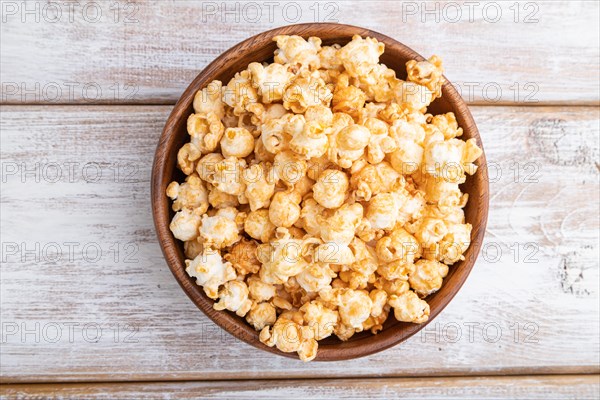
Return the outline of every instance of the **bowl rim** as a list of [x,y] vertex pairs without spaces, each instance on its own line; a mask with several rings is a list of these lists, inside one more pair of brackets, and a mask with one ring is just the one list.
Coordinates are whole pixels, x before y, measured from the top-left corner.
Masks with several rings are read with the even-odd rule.
[[[258,340],[258,333],[248,324],[232,313],[214,310],[212,306],[214,302],[205,295],[202,289],[186,274],[179,242],[172,234],[169,228],[171,203],[164,191],[166,165],[174,160],[167,159],[168,145],[172,144],[171,137],[176,135],[174,123],[189,116],[183,113],[190,107],[196,92],[214,79],[219,72],[219,66],[237,57],[236,55],[261,43],[267,44],[272,42],[272,38],[277,34],[307,36],[317,36],[325,30],[340,32],[340,38],[350,38],[356,34],[365,37],[373,37],[387,46],[392,43],[396,50],[411,58],[420,61],[425,59],[421,55],[393,38],[372,30],[351,25],[332,23],[303,23],[275,28],[255,35],[229,48],[199,72],[180,97],[167,119],[156,148],[152,169],[151,184],[151,203],[155,230],[166,262],[181,287],[196,306],[218,326],[239,339],[257,348],[290,358],[298,359],[297,353],[283,353],[275,347],[269,347]],[[451,82],[446,79],[443,89],[443,94],[453,106],[457,108],[462,119],[461,128],[467,123],[471,138],[476,138],[483,155],[475,162],[479,167],[475,175],[468,178],[473,180],[477,174],[483,174],[478,179],[482,185],[482,192],[478,194],[479,200],[478,205],[481,210],[479,224],[473,227],[471,243],[465,254],[470,254],[460,267],[457,280],[451,290],[443,296],[438,306],[431,311],[428,321],[421,324],[396,323],[378,334],[347,342],[341,342],[322,346],[320,341],[316,361],[334,361],[351,359],[365,356],[379,352],[401,343],[424,328],[438,316],[460,290],[473,268],[481,248],[487,223],[489,202],[489,186],[484,148],[475,122],[466,104]],[[393,328],[393,332],[383,333]],[[442,292],[446,284],[438,292]],[[468,198],[471,202],[474,196]]]

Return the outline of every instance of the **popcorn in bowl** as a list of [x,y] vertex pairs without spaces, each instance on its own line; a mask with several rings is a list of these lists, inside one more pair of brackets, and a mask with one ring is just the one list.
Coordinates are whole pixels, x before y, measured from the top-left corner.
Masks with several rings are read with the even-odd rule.
[[471,225],[466,223],[463,210],[469,198],[458,186],[477,171],[476,160],[482,153],[474,139],[461,140],[462,131],[453,113],[434,115],[427,113],[427,107],[442,94],[444,80],[441,60],[435,56],[423,61],[408,61],[406,82],[397,78],[395,72],[378,62],[385,46],[375,39],[356,36],[346,45],[323,46],[317,37],[276,36],[277,48],[273,64],[253,62],[226,84],[215,80],[196,93],[187,125],[190,140],[178,151],[177,164],[186,177],[182,182],[170,182],[166,192],[175,213],[170,226],[173,236],[184,243],[186,271],[214,302],[214,309],[235,313],[256,330],[262,343],[285,352],[296,352],[304,362],[316,358],[319,341],[332,336],[344,341],[361,331],[380,332],[391,313],[398,321],[420,324],[426,322],[431,311],[426,297],[439,290],[452,265],[461,260],[471,241]]

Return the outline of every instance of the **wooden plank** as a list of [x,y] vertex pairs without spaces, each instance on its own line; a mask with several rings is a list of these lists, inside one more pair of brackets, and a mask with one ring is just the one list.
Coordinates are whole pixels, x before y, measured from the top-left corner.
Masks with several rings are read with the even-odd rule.
[[491,203],[486,246],[465,286],[440,316],[418,335],[388,351],[349,362],[306,364],[253,349],[219,329],[194,307],[178,286],[165,263],[154,234],[149,201],[149,179],[154,148],[170,106],[3,106],[1,118],[2,180],[0,229],[2,233],[1,300],[2,345],[0,349],[3,382],[250,379],[400,376],[527,373],[599,373],[599,326],[598,203],[599,107],[472,107],[490,163]]
[[542,399],[597,399],[600,394],[600,378],[596,375],[561,375],[555,376],[493,377],[453,378],[393,378],[383,379],[293,380],[274,381],[270,380],[194,382],[62,384],[10,385],[0,387],[3,398],[10,399],[51,398],[70,399],[88,398],[105,399],[156,399],[167,398],[190,399],[194,398],[221,399],[282,399],[329,399],[333,398],[346,399],[409,399],[414,398],[425,399],[525,399],[529,400]]
[[6,104],[31,103],[69,103],[172,104],[197,74],[219,54],[244,39],[269,29],[293,23],[314,22],[337,22],[362,26],[384,33],[411,47],[426,57],[436,53],[444,59],[447,77],[460,87],[465,98],[473,104],[598,104],[599,80],[599,27],[597,23],[599,4],[593,1],[479,2],[399,2],[390,0],[317,2],[228,2],[213,1],[191,2],[183,0],[160,1],[52,2],[2,2],[1,61],[2,102]]

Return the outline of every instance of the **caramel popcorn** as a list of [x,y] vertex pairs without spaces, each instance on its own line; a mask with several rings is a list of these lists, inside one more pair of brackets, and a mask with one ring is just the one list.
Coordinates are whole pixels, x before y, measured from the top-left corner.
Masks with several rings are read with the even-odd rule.
[[295,75],[287,69],[285,65],[275,63],[265,66],[259,63],[252,63],[247,67],[252,76],[253,85],[258,89],[258,94],[262,96],[263,103],[271,103],[282,100],[284,89]]
[[313,188],[313,198],[322,206],[330,209],[342,206],[346,198],[349,185],[349,181],[347,176],[343,171],[331,169],[327,169],[320,174]]
[[275,307],[269,303],[263,302],[254,305],[246,316],[246,320],[258,331],[260,331],[264,328],[272,325],[276,322],[277,316]]
[[223,287],[219,292],[219,301],[214,304],[214,310],[227,310],[235,312],[238,316],[242,317],[246,315],[252,306],[252,302],[248,298],[249,293],[247,285],[243,282],[235,280],[224,283]]
[[466,223],[463,209],[469,199],[459,186],[478,169],[475,163],[482,153],[474,139],[460,140],[463,131],[453,113],[430,115],[426,110],[433,101],[442,96],[443,70],[439,57],[406,62],[407,80],[397,79],[396,72],[379,62],[385,46],[373,38],[354,37],[345,45],[322,46],[317,37],[277,36],[273,64],[253,62],[226,83],[215,80],[196,93],[187,125],[189,140],[177,153],[177,166],[185,175],[185,180],[171,182],[166,189],[174,213],[170,226],[173,236],[183,242],[186,271],[214,302],[215,310],[233,312],[258,331],[261,342],[284,352],[296,352],[304,362],[317,357],[318,341],[334,335],[344,342],[360,331],[380,332],[390,313],[400,322],[425,323],[431,311],[426,297],[439,290],[452,265],[462,260],[471,240],[471,225]]
[[216,113],[210,113],[206,114],[191,114],[187,121],[187,127],[190,138],[190,143],[202,152],[202,154],[206,154],[215,150],[219,143],[224,132],[224,126]]
[[179,211],[185,208],[191,210],[195,210],[197,214],[203,214],[207,211],[209,206],[208,201],[208,192],[204,183],[197,174],[191,174],[186,177],[185,183],[181,184],[172,181],[167,188],[167,196],[173,200],[172,209],[175,211]]
[[246,157],[252,153],[254,149],[254,137],[246,128],[227,128],[222,139],[220,140],[221,151],[224,157],[234,156],[238,158],[242,158]]
[[192,210],[186,209],[182,209],[175,214],[170,225],[170,229],[176,238],[182,241],[188,241],[197,238],[199,233],[198,231],[201,221],[201,216],[196,213]]

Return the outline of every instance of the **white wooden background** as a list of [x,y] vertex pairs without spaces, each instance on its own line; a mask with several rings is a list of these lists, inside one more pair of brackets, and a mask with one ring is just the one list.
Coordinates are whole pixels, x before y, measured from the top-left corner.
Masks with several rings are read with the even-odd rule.
[[[1,0],[1,193],[0,224],[2,252],[0,284],[2,339],[0,351],[2,397],[128,398],[155,397],[287,398],[306,397],[441,398],[596,398],[600,397],[599,232],[600,51],[597,2],[433,2],[357,1],[248,3],[228,1],[224,14],[222,2],[162,1],[141,2],[80,0],[76,3]],[[461,88],[478,124],[489,162],[491,198],[489,221],[484,249],[466,284],[446,310],[422,332],[388,351],[353,361],[307,364],[256,350],[221,331],[197,310],[177,285],[163,259],[154,233],[149,200],[150,169],[155,146],[169,111],[190,80],[217,55],[243,39],[270,28],[296,22],[337,21],[374,29],[397,39],[426,56],[435,53],[444,59],[447,77]]]

